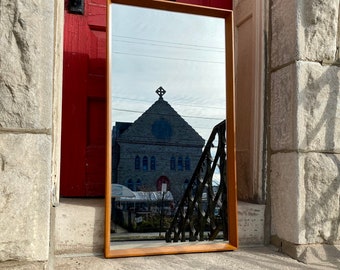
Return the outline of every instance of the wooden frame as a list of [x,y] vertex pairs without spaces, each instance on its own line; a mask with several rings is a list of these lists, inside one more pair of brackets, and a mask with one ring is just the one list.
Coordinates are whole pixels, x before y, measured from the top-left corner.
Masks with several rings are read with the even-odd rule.
[[232,11],[167,1],[153,0],[108,0],[107,5],[107,75],[107,97],[111,96],[111,87],[110,64],[112,60],[109,39],[111,35],[110,23],[110,10],[109,8],[111,4],[119,4],[156,9],[191,14],[210,16],[225,19],[226,71],[227,123],[227,177],[228,185],[227,189],[228,207],[228,228],[229,242],[200,242],[188,243],[184,245],[174,245],[170,244],[160,247],[137,248],[113,250],[110,249],[110,225],[111,203],[111,105],[110,98],[107,98],[107,128],[106,143],[107,143],[106,162],[106,186],[105,209],[105,257],[110,258],[142,256],[204,252],[236,250],[238,246],[237,213],[237,196],[236,173],[236,157],[235,141],[234,84],[233,25],[233,16]]

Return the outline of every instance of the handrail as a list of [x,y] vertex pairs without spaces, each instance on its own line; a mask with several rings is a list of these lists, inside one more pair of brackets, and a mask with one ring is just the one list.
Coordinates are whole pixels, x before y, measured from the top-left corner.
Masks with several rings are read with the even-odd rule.
[[[228,240],[227,215],[227,197],[226,199],[227,190],[225,170],[226,158],[226,126],[224,120],[214,127],[190,181],[185,191],[169,228],[166,232],[165,237],[166,242],[185,242],[186,240],[195,241],[213,240],[222,233],[224,240]],[[218,186],[214,186],[213,179],[217,167],[219,170],[220,181]],[[215,153],[212,153],[216,139],[219,141]]]

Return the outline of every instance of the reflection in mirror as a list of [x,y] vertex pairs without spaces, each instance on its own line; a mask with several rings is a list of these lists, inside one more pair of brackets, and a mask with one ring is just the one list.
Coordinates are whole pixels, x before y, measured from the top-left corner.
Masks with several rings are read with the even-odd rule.
[[116,4],[111,4],[110,8],[111,16],[109,41],[111,48],[110,74],[111,78],[112,161],[111,172],[111,249],[124,249],[154,247],[169,245],[191,245],[196,242],[207,241],[228,241],[225,168],[226,100],[225,19]]

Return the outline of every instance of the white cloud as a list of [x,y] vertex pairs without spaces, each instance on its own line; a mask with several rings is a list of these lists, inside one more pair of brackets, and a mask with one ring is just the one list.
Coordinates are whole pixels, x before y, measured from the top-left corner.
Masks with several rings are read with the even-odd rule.
[[112,5],[112,37],[111,41],[113,54],[112,59],[112,104],[113,112],[112,117],[113,121],[134,121],[138,116],[155,102],[158,97],[154,92],[161,85],[167,92],[164,97],[182,116],[193,116],[184,118],[205,138],[210,134],[211,128],[225,118],[225,90],[224,23],[223,19],[184,14],[119,5]]

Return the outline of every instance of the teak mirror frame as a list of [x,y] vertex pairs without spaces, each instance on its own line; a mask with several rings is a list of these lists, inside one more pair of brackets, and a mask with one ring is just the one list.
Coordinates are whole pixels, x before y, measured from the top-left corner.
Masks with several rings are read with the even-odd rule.
[[[105,258],[111,258],[141,256],[158,255],[187,253],[224,251],[238,249],[237,210],[236,169],[235,131],[234,78],[233,30],[233,16],[232,11],[228,10],[212,8],[203,6],[192,5],[169,1],[153,0],[108,0],[107,5],[107,106],[106,165],[105,223]],[[110,46],[110,38],[112,30],[110,26],[110,4],[120,4],[154,9],[207,16],[225,19],[225,46],[226,50],[225,54],[226,72],[226,110],[227,163],[226,169],[227,181],[227,196],[228,230],[229,242],[209,242],[207,241],[197,242],[187,245],[165,245],[161,247],[153,248],[142,248],[120,249],[110,250],[110,234],[111,196],[111,121],[111,104],[110,100],[112,79],[110,74],[111,70],[111,63],[112,59]]]

